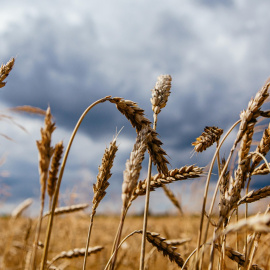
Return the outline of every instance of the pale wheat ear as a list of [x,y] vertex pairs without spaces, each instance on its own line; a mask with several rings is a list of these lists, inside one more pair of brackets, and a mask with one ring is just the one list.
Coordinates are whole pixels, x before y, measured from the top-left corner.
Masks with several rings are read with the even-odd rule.
[[101,246],[95,246],[97,247],[92,247],[87,249],[87,250],[84,248],[76,248],[72,250],[67,251],[63,251],[59,254],[55,256],[52,260],[47,262],[47,267],[48,267],[60,259],[65,259],[63,258],[70,259],[77,257],[83,257],[87,251],[88,256],[89,255],[94,254],[101,251],[101,250],[105,248]]
[[21,203],[12,211],[11,215],[12,219],[15,219],[21,216],[24,210],[26,210],[33,202],[34,201],[30,198],[29,198],[25,200]]
[[116,249],[120,243],[122,232],[124,221],[128,210],[131,204],[132,195],[137,184],[140,173],[142,167],[141,165],[144,159],[144,154],[147,148],[147,144],[150,138],[150,133],[148,128],[146,128],[141,130],[138,134],[137,138],[132,151],[130,155],[130,159],[126,163],[126,168],[123,174],[123,178],[124,178],[122,186],[122,206],[120,223],[116,235],[115,240],[113,245],[112,254],[114,254],[111,265],[111,269],[114,269],[115,264],[117,257],[117,251]]

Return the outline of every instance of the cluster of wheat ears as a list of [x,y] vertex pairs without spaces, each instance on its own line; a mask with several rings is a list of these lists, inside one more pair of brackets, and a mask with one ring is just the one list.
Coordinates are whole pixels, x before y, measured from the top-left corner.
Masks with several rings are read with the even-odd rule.
[[[40,213],[37,221],[33,246],[28,251],[25,260],[24,269],[58,269],[55,262],[64,258],[82,257],[82,269],[87,269],[87,260],[92,253],[102,252],[103,246],[90,247],[92,227],[98,206],[106,194],[107,189],[115,156],[118,149],[116,136],[106,149],[99,168],[96,182],[93,186],[94,193],[90,218],[88,234],[85,247],[62,252],[53,258],[48,258],[48,250],[50,245],[51,233],[54,227],[54,216],[66,213],[72,213],[87,207],[87,204],[73,205],[69,207],[57,207],[59,192],[70,148],[80,125],[85,117],[93,107],[105,102],[113,103],[116,107],[130,122],[136,131],[137,137],[129,159],[126,163],[123,175],[122,194],[122,206],[120,220],[112,245],[111,255],[104,269],[115,270],[117,259],[118,251],[126,240],[136,234],[142,235],[139,269],[145,269],[145,246],[147,241],[165,256],[169,258],[177,267],[184,269],[202,269],[206,261],[209,269],[228,269],[226,265],[228,259],[237,262],[236,269],[264,269],[270,266],[259,266],[254,261],[255,253],[259,251],[261,236],[269,235],[270,229],[270,220],[269,205],[264,214],[249,216],[247,205],[270,195],[270,186],[266,186],[260,189],[249,191],[249,186],[253,175],[264,175],[270,173],[270,167],[265,157],[270,148],[270,124],[264,131],[255,151],[250,151],[258,118],[270,118],[270,111],[262,111],[262,106],[269,96],[268,90],[270,81],[265,84],[250,101],[246,109],[240,113],[240,118],[222,138],[223,130],[217,127],[206,127],[203,133],[192,143],[195,152],[202,152],[216,142],[216,149],[208,170],[194,165],[187,165],[180,168],[169,170],[165,152],[156,130],[158,115],[165,106],[170,95],[171,83],[172,79],[170,75],[160,75],[152,92],[153,127],[150,120],[145,117],[144,112],[135,102],[121,98],[108,96],[94,102],[84,111],[76,125],[65,150],[62,141],[52,147],[51,142],[52,135],[56,127],[49,107],[45,113],[45,121],[44,126],[41,130],[41,139],[36,142],[39,154],[39,167],[41,194],[40,199]],[[147,231],[148,211],[150,192],[162,187],[175,206],[182,212],[181,207],[173,192],[166,185],[173,182],[202,177],[206,178],[205,188],[197,237],[197,247],[185,259],[174,247],[182,241],[171,241],[161,237],[159,233]],[[122,236],[123,227],[127,213],[132,203],[137,197],[145,194],[145,203],[144,216],[141,229],[131,232],[126,237]],[[220,159],[219,155],[220,149],[228,136],[239,125],[237,135],[227,158]],[[206,205],[210,180],[215,162],[218,168],[218,178],[214,192],[210,201],[210,209],[206,212]],[[0,71],[0,87],[6,86],[4,81],[13,67],[15,61],[13,57],[6,65],[2,65]],[[148,173],[146,180],[138,181],[146,151],[149,155]],[[27,200],[12,213],[11,222],[15,222],[22,212],[32,202]],[[230,236],[238,234],[235,249],[226,245]],[[16,109],[31,112],[42,113],[43,111],[33,107],[24,106]],[[47,223],[45,239],[40,239],[41,227],[46,219]],[[238,206],[245,204],[245,214],[243,218],[238,217]],[[44,204],[47,193],[49,198],[49,211],[44,214]],[[214,215],[213,209],[219,192],[219,203],[218,214]],[[238,161],[232,163],[232,154],[238,150]],[[158,174],[152,176],[152,165],[157,166]],[[241,240],[244,244],[241,251],[239,244]],[[236,216],[236,221],[232,222],[232,216]],[[209,226],[213,234],[209,234]],[[42,256],[36,255],[42,251]],[[269,260],[269,251],[266,260]]]

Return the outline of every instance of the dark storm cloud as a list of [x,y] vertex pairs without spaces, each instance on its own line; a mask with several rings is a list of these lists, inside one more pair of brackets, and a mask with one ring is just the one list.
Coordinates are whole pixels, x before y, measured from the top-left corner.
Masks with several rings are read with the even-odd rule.
[[[191,156],[192,147],[191,143],[202,133],[205,126],[218,126],[226,131],[239,117],[240,111],[246,108],[251,96],[254,96],[269,75],[269,60],[270,56],[268,27],[270,20],[268,15],[269,1],[249,2],[197,0],[182,2],[172,0],[167,3],[160,1],[151,2],[132,1],[132,5],[121,1],[92,3],[85,1],[79,3],[71,1],[63,8],[62,3],[57,1],[53,9],[46,3],[16,2],[17,9],[5,2],[3,12],[11,15],[3,18],[0,27],[0,35],[2,42],[1,61],[6,62],[12,56],[16,56],[16,63],[14,69],[8,78],[8,85],[0,91],[1,101],[8,106],[32,105],[46,109],[49,103],[58,127],[67,141],[77,121],[84,110],[93,102],[107,95],[118,96],[135,101],[144,110],[147,117],[151,120],[152,114],[150,101],[151,91],[155,84],[157,76],[164,73],[172,76],[172,90],[167,106],[162,111],[158,118],[157,130],[169,156],[172,167],[193,163],[204,166],[211,160],[213,149],[209,153]],[[75,150],[71,154],[66,185],[72,184],[75,178],[84,177],[83,173],[76,176],[78,166],[88,167],[94,180],[102,157],[103,149],[110,141],[117,130],[125,126],[119,137],[121,151],[115,162],[116,166],[115,178],[119,185],[111,187],[114,191],[119,188],[125,163],[135,139],[135,132],[123,115],[119,113],[113,104],[106,102],[95,107],[84,120],[80,129],[82,135],[76,140]],[[10,180],[16,196],[30,195],[30,181],[36,181],[32,175],[27,181],[26,188],[19,193],[21,185],[15,186],[15,177]],[[36,154],[35,144],[29,144],[29,152]],[[34,159],[28,161],[33,171]],[[37,140],[40,126],[35,129]],[[24,163],[19,168],[28,166]],[[83,165],[81,160],[86,160]]]

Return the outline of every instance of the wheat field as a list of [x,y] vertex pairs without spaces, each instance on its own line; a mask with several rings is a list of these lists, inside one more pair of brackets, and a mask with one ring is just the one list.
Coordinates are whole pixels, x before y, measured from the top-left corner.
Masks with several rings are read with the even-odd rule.
[[[250,190],[251,178],[269,174],[270,170],[267,154],[270,149],[270,126],[268,122],[262,129],[261,121],[269,122],[270,113],[262,107],[268,101],[270,82],[269,78],[250,101],[230,129],[225,132],[221,127],[207,126],[197,138],[193,138],[192,148],[197,155],[211,147],[217,147],[208,167],[200,167],[195,164],[184,165],[178,168],[168,169],[169,162],[162,142],[156,130],[158,123],[158,116],[166,105],[170,95],[172,79],[171,75],[160,75],[152,91],[151,103],[153,114],[153,121],[149,120],[136,102],[119,97],[106,96],[89,105],[79,119],[70,137],[68,144],[64,145],[62,141],[52,145],[52,138],[57,130],[52,114],[53,108],[48,107],[46,111],[28,106],[17,107],[13,110],[44,115],[44,125],[40,131],[40,140],[36,141],[38,153],[40,184],[40,208],[38,217],[31,218],[24,215],[24,211],[31,206],[32,200],[28,199],[21,204],[8,216],[0,219],[0,269],[111,269],[210,269],[270,269],[269,235],[270,229],[270,204],[266,204],[264,213],[251,212],[249,206],[262,199],[267,200],[270,194],[270,185],[256,190]],[[111,171],[119,147],[117,143],[117,133],[113,138],[103,155],[93,189],[94,194],[91,202],[78,205],[59,206],[58,201],[61,183],[70,148],[82,122],[93,107],[100,106],[106,102],[114,104],[119,112],[127,118],[136,131],[137,137],[124,170],[121,196],[122,202],[119,216],[99,215],[98,208],[107,193],[107,189],[110,184]],[[178,181],[190,180],[196,178],[205,178],[204,194],[201,199],[201,214],[186,214],[173,191],[169,189],[168,184]],[[150,194],[161,188],[178,211],[179,215],[151,216],[149,212],[149,202]],[[146,200],[143,216],[131,216],[128,211],[133,202],[142,195]],[[0,88],[5,86],[5,80],[14,66],[15,59],[13,58],[0,68]],[[237,130],[235,139],[226,158],[222,151],[222,147],[228,136],[233,130]],[[209,196],[209,187],[215,162],[217,164],[218,174],[213,194]],[[148,159],[148,173],[146,179],[140,181],[140,173],[144,159]],[[255,141],[253,135],[260,133],[260,141]],[[88,206],[91,214],[81,212]],[[152,174],[153,166],[157,168],[158,174]],[[48,210],[45,203],[47,199],[49,203]],[[238,211],[240,206],[244,213]]]

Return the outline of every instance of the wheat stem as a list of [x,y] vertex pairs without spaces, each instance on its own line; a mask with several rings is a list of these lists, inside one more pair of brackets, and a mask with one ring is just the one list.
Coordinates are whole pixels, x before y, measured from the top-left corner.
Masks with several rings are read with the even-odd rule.
[[110,99],[110,95],[96,101],[89,106],[83,113],[77,123],[70,138],[67,148],[65,152],[59,174],[58,180],[55,191],[53,199],[51,213],[47,227],[46,235],[41,264],[41,268],[40,269],[44,270],[46,264],[47,258],[48,248],[49,246],[54,217],[54,213],[58,199],[59,192],[62,179],[67,159],[71,146],[79,127],[80,126],[82,121],[87,114],[93,107]]
[[[225,140],[231,132],[241,121],[241,120],[236,121],[233,125],[225,135],[216,149],[216,151],[212,159],[209,170],[206,182],[205,187],[203,202],[201,214],[201,218],[200,222],[199,233],[197,244],[196,265],[197,270],[198,268],[198,264],[197,266],[198,258],[198,253],[201,245],[201,241],[203,224],[206,202],[211,175],[213,168],[215,160],[219,151]],[[221,180],[227,168],[234,149],[232,149],[225,165],[219,177],[218,184],[217,182],[216,188],[213,199],[214,199],[217,193],[218,187]],[[212,210],[214,202],[212,201],[211,207],[208,215],[211,217]],[[205,235],[204,243],[207,236],[207,233],[209,225],[209,218],[208,220],[207,227]],[[202,260],[203,258],[203,252],[202,254]]]

